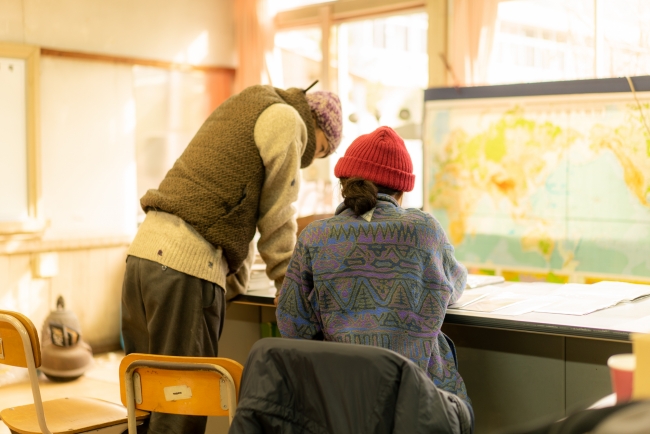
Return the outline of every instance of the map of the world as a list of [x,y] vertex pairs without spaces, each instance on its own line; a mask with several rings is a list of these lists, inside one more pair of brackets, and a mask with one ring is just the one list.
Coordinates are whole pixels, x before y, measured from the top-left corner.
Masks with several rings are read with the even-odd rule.
[[650,132],[645,124],[650,123],[650,93],[637,93],[638,101],[629,93],[431,101],[426,103],[425,132],[425,157],[429,163],[424,205],[442,224],[456,249],[456,258],[470,265],[490,267],[513,267],[517,269],[550,270],[568,275],[575,273],[650,277]]

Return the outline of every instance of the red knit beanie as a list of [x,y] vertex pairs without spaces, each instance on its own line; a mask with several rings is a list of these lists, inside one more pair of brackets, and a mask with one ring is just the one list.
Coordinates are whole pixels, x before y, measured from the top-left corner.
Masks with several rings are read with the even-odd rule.
[[415,179],[412,162],[402,139],[391,127],[382,126],[371,133],[360,136],[352,142],[341,159],[336,164],[334,173],[337,178],[346,178],[357,177],[374,182],[374,183],[400,192],[411,191],[414,187]]

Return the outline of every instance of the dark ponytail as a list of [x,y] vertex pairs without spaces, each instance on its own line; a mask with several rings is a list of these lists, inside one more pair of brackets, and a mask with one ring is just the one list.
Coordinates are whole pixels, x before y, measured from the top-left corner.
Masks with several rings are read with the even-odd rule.
[[354,178],[340,178],[341,192],[344,199],[345,206],[351,209],[358,216],[362,215],[374,208],[377,203],[377,194],[382,193],[394,196],[401,197],[401,192],[383,186],[379,186],[370,181],[358,177]]
[[341,186],[341,191],[346,207],[350,208],[358,216],[362,215],[376,206],[378,189],[373,182],[359,178],[343,178],[340,180]]

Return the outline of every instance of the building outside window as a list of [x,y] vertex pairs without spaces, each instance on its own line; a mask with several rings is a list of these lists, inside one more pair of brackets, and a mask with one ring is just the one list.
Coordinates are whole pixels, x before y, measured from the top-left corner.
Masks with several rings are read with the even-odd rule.
[[[422,155],[421,126],[423,103],[423,93],[428,80],[427,31],[428,20],[425,12],[410,13],[398,13],[388,16],[362,18],[331,24],[328,29],[328,42],[322,43],[323,28],[309,27],[281,30],[275,33],[273,56],[267,61],[272,84],[279,87],[306,87],[317,79],[322,80],[313,90],[328,89],[337,93],[341,99],[343,108],[343,140],[337,152],[325,160],[317,161],[303,172],[303,182],[298,203],[298,215],[332,213],[341,201],[337,179],[332,175],[335,164],[356,137],[370,132],[383,124],[394,128],[404,140],[412,157],[417,180],[415,191],[404,195],[404,206],[422,208]],[[328,83],[322,81],[323,58],[329,59]],[[322,46],[330,47],[326,57],[322,52]]]
[[650,74],[650,30],[647,24],[650,20],[650,2],[638,0],[512,0],[499,2],[494,27],[494,37],[485,84],[493,84],[599,78],[642,75]]

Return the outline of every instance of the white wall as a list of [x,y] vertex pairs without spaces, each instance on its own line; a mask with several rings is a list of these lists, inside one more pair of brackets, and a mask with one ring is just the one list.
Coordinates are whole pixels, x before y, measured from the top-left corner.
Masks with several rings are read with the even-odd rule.
[[[64,295],[67,304],[79,317],[86,340],[99,347],[107,348],[119,339],[119,304],[126,249],[136,229],[138,200],[136,186],[136,83],[132,67],[122,64],[41,56],[41,163],[43,216],[50,224],[42,240],[28,241],[0,239],[0,309],[18,310],[29,316],[39,329],[58,295]],[[229,67],[233,66],[235,56],[232,0],[0,0],[0,41],[30,44],[52,49]],[[50,280],[35,278],[31,265],[38,252],[59,252],[59,273]]]
[[[98,236],[132,236],[136,230],[137,204],[135,161],[135,118],[133,73],[130,66],[99,62],[79,61],[43,56],[41,63],[41,127],[43,213],[50,223],[45,239]],[[24,43],[56,49],[209,65],[232,66],[235,58],[232,1],[226,0],[0,0],[0,41]]]
[[131,66],[44,57],[41,61],[42,153],[42,198],[43,212],[51,222],[45,238],[71,238],[101,236],[133,235],[136,229],[137,201],[135,187],[135,113]]
[[0,0],[0,40],[38,45],[50,48],[172,61],[189,61],[193,63],[224,66],[234,66],[235,57],[232,0],[222,0]]

